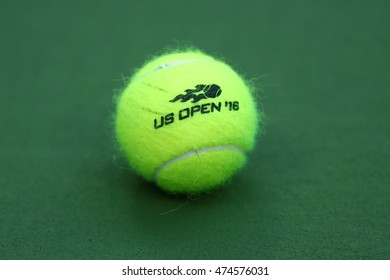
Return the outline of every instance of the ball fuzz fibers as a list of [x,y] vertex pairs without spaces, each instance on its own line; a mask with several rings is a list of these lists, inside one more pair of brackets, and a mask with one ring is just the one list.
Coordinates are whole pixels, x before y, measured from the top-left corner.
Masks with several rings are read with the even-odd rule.
[[115,120],[117,140],[131,167],[148,181],[153,181],[164,190],[171,193],[196,193],[209,191],[223,184],[246,163],[246,155],[254,146],[260,116],[257,111],[251,87],[228,65],[198,50],[178,51],[157,57],[148,62],[135,73],[118,100]]

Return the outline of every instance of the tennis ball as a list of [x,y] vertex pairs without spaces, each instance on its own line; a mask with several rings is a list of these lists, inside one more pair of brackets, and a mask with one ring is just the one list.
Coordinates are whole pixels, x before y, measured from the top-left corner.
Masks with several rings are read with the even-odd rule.
[[148,181],[153,181],[164,190],[171,193],[196,193],[209,191],[223,184],[246,163],[246,155],[254,146],[260,115],[256,109],[252,89],[230,66],[198,50],[185,50],[162,55],[149,61],[135,73],[118,99],[115,121],[117,140],[131,167]]

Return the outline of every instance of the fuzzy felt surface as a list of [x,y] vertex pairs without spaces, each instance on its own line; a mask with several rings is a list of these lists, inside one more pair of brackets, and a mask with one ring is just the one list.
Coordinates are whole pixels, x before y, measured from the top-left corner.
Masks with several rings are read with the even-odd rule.
[[246,156],[243,152],[231,145],[227,146],[217,146],[209,148],[204,148],[196,152],[184,154],[184,157],[166,164],[155,173],[155,181],[163,189],[171,193],[195,193],[211,191],[213,188],[219,187],[241,168],[246,164]]
[[[234,145],[245,152],[249,152],[253,149],[260,119],[251,89],[246,83],[230,66],[199,51],[179,51],[160,56],[147,63],[134,75],[118,101],[116,116],[116,133],[118,141],[132,168],[146,179],[151,181],[156,170],[170,160],[188,152],[201,150],[207,147]],[[176,173],[171,167],[168,175],[164,169],[160,174],[165,176],[157,180],[157,184],[172,192],[182,192],[205,191],[217,186],[228,180],[243,164],[242,156],[238,157],[236,162],[229,153],[222,153],[214,157],[215,152],[207,156],[199,156],[195,164],[191,161],[191,169],[180,166],[188,164],[183,161],[175,163]],[[207,176],[196,176],[206,170]],[[208,166],[214,166],[216,169],[207,170]]]

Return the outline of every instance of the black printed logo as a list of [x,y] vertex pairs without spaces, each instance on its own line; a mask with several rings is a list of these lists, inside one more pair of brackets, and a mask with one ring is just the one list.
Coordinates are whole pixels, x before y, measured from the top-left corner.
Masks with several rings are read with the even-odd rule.
[[215,98],[221,95],[222,94],[222,90],[221,89],[218,85],[215,84],[207,85],[200,84],[195,86],[195,89],[186,89],[185,92],[187,94],[181,94],[177,95],[174,99],[170,100],[170,102],[174,102],[178,101],[182,102],[186,102],[192,99],[191,103],[196,103],[201,100],[204,99],[211,98]]
[[169,102],[175,102],[179,101],[183,103],[189,101],[192,103],[196,103],[206,98],[206,100],[197,104],[187,104],[182,107],[178,108],[175,106],[175,111],[169,111],[161,114],[153,111],[150,112],[161,115],[153,120],[154,129],[159,129],[174,125],[179,122],[193,118],[197,118],[208,114],[213,115],[219,114],[221,112],[232,112],[232,113],[240,111],[240,105],[238,100],[224,100],[210,101],[210,100],[218,97],[222,94],[222,90],[219,85],[213,84],[206,85],[202,84],[197,84],[194,89],[188,89],[184,90],[185,94],[179,94]]

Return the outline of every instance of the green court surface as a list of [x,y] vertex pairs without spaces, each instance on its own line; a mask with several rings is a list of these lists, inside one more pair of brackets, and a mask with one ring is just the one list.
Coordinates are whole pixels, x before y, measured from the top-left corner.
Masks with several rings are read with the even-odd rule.
[[[0,16],[0,259],[390,259],[390,22],[389,1],[120,1],[2,1]],[[165,48],[192,44],[213,55],[221,57],[258,85],[257,104],[267,115],[263,130],[245,168],[221,189],[207,195],[186,198],[167,195],[129,170],[116,145],[113,132],[114,97],[123,87],[126,80],[146,59]]]

